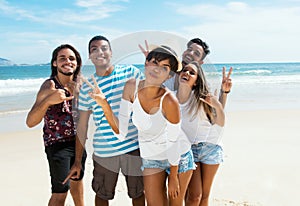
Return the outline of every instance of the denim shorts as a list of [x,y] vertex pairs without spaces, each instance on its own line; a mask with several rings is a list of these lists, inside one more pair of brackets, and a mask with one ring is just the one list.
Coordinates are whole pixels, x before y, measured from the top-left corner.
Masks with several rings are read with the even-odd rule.
[[151,169],[155,168],[158,169],[165,170],[170,167],[170,165],[168,161],[169,160],[151,160],[142,158],[142,163],[141,170],[144,171],[144,169],[149,168],[153,168]]
[[200,142],[200,143],[192,145],[192,149],[195,163],[200,162],[206,164],[219,164],[223,162],[223,150],[221,146],[214,144],[206,142]]
[[[182,155],[178,166],[178,173],[182,173],[187,171],[189,170],[193,170],[196,168],[195,165],[193,157],[192,152],[190,149],[188,152]],[[170,165],[168,161],[169,160],[152,160],[142,159],[142,168],[140,169],[144,170],[146,168],[157,168],[163,170],[165,170],[169,175],[170,171]]]

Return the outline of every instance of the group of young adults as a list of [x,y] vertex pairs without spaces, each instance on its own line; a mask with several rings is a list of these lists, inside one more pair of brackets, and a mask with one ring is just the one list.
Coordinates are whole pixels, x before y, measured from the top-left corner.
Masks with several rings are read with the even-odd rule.
[[[109,40],[103,36],[95,36],[90,40],[88,45],[89,57],[95,67],[95,72],[90,79],[80,78],[81,58],[78,51],[72,46],[67,44],[57,47],[53,52],[51,63],[52,72],[50,78],[43,83],[37,95],[36,101],[28,114],[26,122],[29,127],[37,125],[44,119],[43,135],[46,152],[50,170],[52,193],[48,205],[64,205],[69,188],[75,205],[84,205],[82,181],[86,156],[85,148],[90,114],[93,114],[93,119],[96,127],[93,139],[93,166],[94,164],[92,187],[95,193],[95,205],[109,205],[109,200],[113,200],[120,170],[125,177],[128,195],[132,200],[132,205],[164,206],[187,205],[208,205],[210,192],[214,177],[220,164],[223,160],[223,153],[221,141],[225,118],[224,109],[227,96],[232,86],[230,78],[232,67],[226,75],[226,68],[223,68],[223,76],[219,98],[216,92],[211,93],[209,86],[201,66],[205,57],[210,52],[207,44],[197,37],[189,41],[180,61],[173,49],[165,45],[156,46],[149,51],[148,45],[144,48],[139,45],[146,57],[144,74],[138,69],[131,65],[115,65],[111,64],[112,50]],[[85,80],[79,86],[79,80]]]

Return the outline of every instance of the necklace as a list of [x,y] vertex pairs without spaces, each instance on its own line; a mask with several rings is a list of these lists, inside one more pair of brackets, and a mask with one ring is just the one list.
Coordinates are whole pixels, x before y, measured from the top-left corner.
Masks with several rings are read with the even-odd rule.
[[55,78],[61,87],[64,88],[63,84],[60,82],[62,81],[60,81],[58,76],[55,76]]

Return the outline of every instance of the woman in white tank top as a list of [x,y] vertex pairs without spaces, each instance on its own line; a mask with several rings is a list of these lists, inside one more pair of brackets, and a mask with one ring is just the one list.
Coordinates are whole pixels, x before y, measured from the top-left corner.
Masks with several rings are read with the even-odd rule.
[[192,62],[183,68],[179,75],[179,87],[176,95],[180,104],[182,119],[182,128],[188,137],[191,143],[195,162],[198,166],[194,171],[187,190],[186,205],[195,205],[208,206],[209,196],[214,177],[220,164],[223,160],[223,151],[221,145],[221,140],[223,128],[225,121],[225,116],[222,105],[218,100],[217,96],[210,94],[209,91],[208,85],[201,67],[197,62]]
[[[167,205],[175,206],[179,205],[183,205],[183,200],[185,196],[185,192],[192,174],[193,169],[195,169],[190,143],[181,129],[180,110],[177,98],[167,89],[161,84],[182,68],[181,65],[174,51],[168,47],[164,46],[160,46],[152,50],[146,57],[145,70],[145,80],[137,81],[134,79],[128,81],[125,85],[119,112],[118,117],[114,115],[103,94],[96,84],[94,90],[90,95],[103,109],[107,119],[113,130],[118,138],[124,138],[129,131],[127,126],[132,114],[132,120],[138,129],[138,136],[141,155],[143,162],[143,175],[146,200],[148,206]],[[166,190],[166,181],[167,175],[166,171],[169,173],[168,178],[168,197]]]

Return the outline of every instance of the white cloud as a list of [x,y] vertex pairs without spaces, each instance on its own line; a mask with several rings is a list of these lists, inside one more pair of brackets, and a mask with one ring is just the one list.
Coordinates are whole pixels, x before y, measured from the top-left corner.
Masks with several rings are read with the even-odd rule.
[[[88,41],[93,37],[89,34],[72,34],[54,33],[32,32],[23,32],[15,33],[7,32],[5,33],[1,33],[0,38],[7,40],[1,44],[1,48],[8,48],[10,49],[0,50],[0,57],[4,57],[18,64],[25,63],[31,64],[40,63],[46,63],[50,61],[52,51],[61,44],[71,44],[80,52],[84,65],[88,58]],[[108,29],[103,32],[111,35],[107,36],[111,40],[123,34],[123,32],[118,30]],[[93,28],[97,30],[97,28],[98,27]],[[101,28],[98,28],[99,32]]]
[[78,0],[76,1],[76,5],[78,5],[78,6],[87,8],[94,7],[100,5],[101,5],[107,1],[105,0]]
[[[215,5],[211,3],[205,4],[182,4],[168,3],[169,8],[177,12],[176,19],[182,19],[184,23],[174,31],[170,30],[168,25],[163,25],[166,30],[181,35],[186,38],[200,37],[207,41],[211,48],[211,53],[208,57],[215,62],[244,62],[287,61],[299,61],[300,43],[298,39],[300,35],[300,27],[298,27],[300,20],[300,6],[292,5],[294,6],[283,5],[279,6],[262,4],[265,6],[254,6],[242,2],[234,1],[224,5]],[[94,35],[100,34],[105,35],[110,39],[123,35],[127,33],[135,32],[121,25],[110,24],[109,29],[97,21],[106,18],[108,23],[111,19],[111,15],[125,9],[121,6],[128,6],[122,3],[128,0],[78,0],[68,8],[62,6],[57,10],[36,9],[38,5],[22,7],[16,4],[10,4],[10,1],[0,0],[0,9],[1,15],[13,19],[31,20],[28,22],[40,22],[43,28],[44,24],[48,30],[44,34],[41,29],[39,33],[29,32],[25,33],[21,31],[30,31],[40,29],[35,26],[26,28],[13,27],[0,34],[2,48],[10,48],[9,50],[1,50],[0,56],[10,59],[18,63],[43,62],[49,58],[49,53],[56,46],[62,43],[72,43],[81,53],[83,58],[87,57],[86,48],[89,39]],[[139,23],[141,28],[145,27],[144,23]],[[20,55],[15,51],[21,51]]]
[[[210,4],[182,5],[176,10],[179,14],[183,15],[188,19],[192,19],[189,24],[183,26],[182,31],[184,35],[197,36],[203,37],[211,45],[213,50],[210,57],[215,58],[217,61],[299,61],[300,43],[299,44],[300,27],[298,27],[300,20],[300,7],[258,7],[252,6],[239,2],[232,2],[224,6],[218,6]],[[248,59],[252,57],[252,60]]]
[[32,12],[23,9],[17,8],[19,7],[12,6],[6,1],[5,0],[1,0],[0,3],[0,11],[3,12],[2,15],[5,14],[15,18],[20,19],[24,18],[29,19],[35,21],[39,21],[40,19],[32,14]]
[[75,26],[79,23],[86,22],[86,23],[97,20],[103,19],[109,17],[112,13],[123,10],[123,7],[112,2],[124,2],[124,0],[114,1],[100,0],[86,0],[88,1],[78,0],[75,4],[78,9],[73,7],[72,9],[64,8],[49,11],[45,9],[38,10],[33,8],[21,9],[17,6],[13,6],[8,2],[4,0],[0,0],[0,10],[3,14],[8,15],[12,18],[17,19],[26,19],[37,22],[41,22],[45,24],[57,24],[62,25]]
[[99,5],[103,5],[108,2],[110,3],[115,2],[128,2],[128,0],[109,0],[111,1],[107,0],[77,0],[76,2],[76,6],[77,5],[81,7],[91,8],[92,7],[99,7]]
[[38,32],[28,32],[12,33],[6,32],[8,33],[1,34],[1,37],[7,39],[7,41],[3,42],[2,46],[9,49],[5,49],[5,56],[3,53],[2,55],[16,63],[45,63],[49,62],[51,57],[51,53],[53,49],[61,44],[65,44],[66,43],[71,44],[80,51],[83,45],[87,44],[86,41],[86,37],[71,35],[67,36],[62,34],[58,35]]
[[234,11],[236,11],[240,12],[246,10],[248,6],[246,3],[240,2],[229,2],[228,4],[228,8]]

